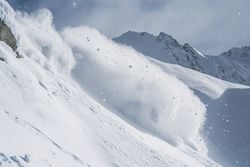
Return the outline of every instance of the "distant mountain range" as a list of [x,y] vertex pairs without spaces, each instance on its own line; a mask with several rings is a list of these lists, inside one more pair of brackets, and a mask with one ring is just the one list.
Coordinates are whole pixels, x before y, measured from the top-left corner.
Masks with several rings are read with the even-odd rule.
[[138,51],[146,55],[166,63],[177,64],[206,74],[211,75],[218,78],[235,83],[250,85],[250,47],[233,48],[219,55],[205,55],[200,52],[191,46],[186,42],[183,46],[175,39],[173,37],[162,32],[157,36],[151,34],[146,32],[136,32],[130,31],[112,40],[126,45],[131,46]]

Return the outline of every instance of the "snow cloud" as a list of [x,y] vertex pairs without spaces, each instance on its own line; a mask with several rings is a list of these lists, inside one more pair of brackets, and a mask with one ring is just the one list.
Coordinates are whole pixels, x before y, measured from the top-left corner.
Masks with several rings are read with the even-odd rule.
[[201,152],[206,153],[206,148],[199,134],[199,131],[203,124],[204,120],[205,108],[203,104],[184,84],[174,77],[165,73],[155,65],[150,63],[145,57],[134,50],[128,47],[116,44],[109,40],[94,29],[82,26],[74,28],[66,28],[62,33],[63,40],[72,48],[74,57],[77,57],[77,63],[72,73],[81,86],[99,100],[105,107],[114,109],[113,111],[133,124],[142,128],[174,145],[185,143]]
[[109,0],[105,1],[101,0],[28,0],[11,0],[10,3],[17,9],[29,11],[44,7],[52,11],[55,18],[55,23],[58,28],[68,25],[74,26],[84,24],[94,27],[108,36],[113,37],[117,36],[129,30],[140,31],[147,31],[151,33],[158,34],[161,30],[171,35],[181,42],[187,42],[204,52],[214,54],[224,51],[234,46],[239,46],[250,45],[250,23],[249,19],[250,13],[249,7],[250,1],[246,0],[230,0],[226,1],[218,0],[206,0],[202,1],[196,0],[153,0]]

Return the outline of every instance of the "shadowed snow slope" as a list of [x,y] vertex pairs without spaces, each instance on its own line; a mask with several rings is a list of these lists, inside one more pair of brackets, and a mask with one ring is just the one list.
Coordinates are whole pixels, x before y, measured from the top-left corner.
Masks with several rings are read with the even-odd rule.
[[[176,78],[167,74],[149,61],[142,55],[128,48],[115,44],[101,35],[96,30],[85,27],[73,28],[67,28],[62,32],[62,36],[54,29],[51,13],[47,10],[41,10],[31,14],[13,13],[14,16],[1,15],[1,20],[10,20],[13,32],[18,32],[18,51],[23,55],[24,59],[16,59],[16,54],[5,42],[0,42],[0,71],[0,166],[26,167],[51,166],[61,167],[94,166],[155,166],[159,167],[172,166],[219,166],[214,162],[206,156],[206,147],[200,137],[199,130],[202,126],[205,112],[204,106],[188,87]],[[12,10],[10,6],[4,1],[0,0],[0,8]]]

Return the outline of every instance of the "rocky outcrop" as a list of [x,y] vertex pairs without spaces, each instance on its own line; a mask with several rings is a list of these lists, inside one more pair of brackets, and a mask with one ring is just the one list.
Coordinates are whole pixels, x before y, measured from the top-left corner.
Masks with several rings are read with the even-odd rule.
[[15,12],[8,3],[8,2],[4,0],[0,0],[0,41],[1,41],[5,42],[8,46],[12,48],[12,50],[16,53],[16,57],[18,58],[22,58],[22,57],[17,50],[18,50],[18,40],[16,39],[20,39],[17,37],[19,36],[16,30],[15,19]]
[[3,41],[13,49],[13,51],[16,51],[17,49],[17,42],[15,37],[11,31],[11,29],[3,22],[5,21],[0,21],[0,41]]

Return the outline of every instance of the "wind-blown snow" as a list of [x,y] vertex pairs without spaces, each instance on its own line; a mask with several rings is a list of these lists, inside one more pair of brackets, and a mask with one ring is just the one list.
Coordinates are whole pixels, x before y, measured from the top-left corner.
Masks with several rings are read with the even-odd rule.
[[198,95],[207,108],[205,125],[202,132],[205,137],[209,147],[209,151],[208,154],[214,159],[219,162],[224,166],[248,166],[250,162],[248,158],[250,154],[250,136],[247,132],[250,126],[248,121],[250,117],[249,106],[250,108],[249,99],[250,95],[249,86],[241,85],[232,83],[217,79],[217,78],[207,75],[176,65],[164,63],[151,58],[150,61],[160,67],[166,72],[175,76],[185,83],[191,88],[196,91],[196,95]]
[[204,120],[205,109],[203,105],[184,84],[175,78],[164,73],[160,69],[153,65],[142,55],[127,47],[121,46],[116,44],[99,34],[96,30],[85,27],[72,28],[65,29],[63,33],[64,40],[68,42],[73,49],[78,58],[78,63],[73,73],[83,87],[91,92],[101,100],[105,99],[104,103],[121,113],[134,123],[138,124],[160,137],[172,143],[176,144],[182,141],[197,146],[197,149],[205,149],[199,147],[200,143],[198,137],[198,132]]
[[72,53],[71,48],[62,40],[60,36],[55,29],[53,25],[53,18],[51,13],[47,9],[43,9],[29,15],[25,13],[18,12],[16,16],[18,21],[18,29],[20,29],[21,36],[20,41],[20,47],[23,53],[30,57],[43,66],[47,69],[52,71],[55,70],[59,72],[65,73],[69,74],[71,70],[75,64],[75,60]]
[[130,31],[113,40],[133,47],[137,50],[145,54],[150,61],[168,74],[171,74],[179,79],[189,87],[195,91],[195,93],[206,106],[206,120],[202,132],[208,144],[208,155],[220,163],[224,166],[249,166],[250,162],[249,157],[250,143],[249,136],[247,132],[249,128],[248,120],[250,116],[249,107],[250,109],[249,98],[249,86],[231,83],[226,81],[249,84],[249,79],[250,47],[234,48],[217,56],[208,56],[201,53],[187,44],[181,45],[169,35],[161,33],[157,36],[144,32],[140,33],[132,32]]
[[[4,57],[4,61],[0,61],[0,141],[0,165],[33,167],[42,166],[149,166],[219,166],[214,162],[206,156],[207,150],[199,132],[204,120],[205,108],[203,104],[184,83],[174,77],[169,75],[146,59],[143,55],[127,47],[116,44],[106,38],[93,29],[88,27],[66,28],[63,32],[59,33],[54,29],[52,14],[48,10],[44,9],[30,14],[16,12],[14,17],[9,18],[13,24],[11,28],[19,34],[19,40],[18,50],[24,58],[16,59],[15,53],[4,42],[0,42],[0,57]],[[0,1],[5,8],[12,10],[5,1]]]

